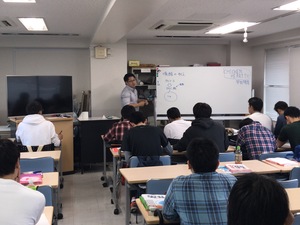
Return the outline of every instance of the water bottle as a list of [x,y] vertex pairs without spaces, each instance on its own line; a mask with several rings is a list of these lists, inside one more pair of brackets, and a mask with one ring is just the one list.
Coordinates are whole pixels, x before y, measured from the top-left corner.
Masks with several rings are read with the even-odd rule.
[[235,164],[241,164],[242,162],[242,152],[239,145],[238,147],[237,145],[235,153]]

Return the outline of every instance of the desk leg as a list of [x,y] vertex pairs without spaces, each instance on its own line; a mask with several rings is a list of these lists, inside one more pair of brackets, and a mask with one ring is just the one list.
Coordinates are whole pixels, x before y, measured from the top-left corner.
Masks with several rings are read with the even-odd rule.
[[115,206],[114,213],[115,215],[119,214],[119,210],[118,199],[117,195],[118,193],[118,188],[119,190],[117,183],[117,182],[121,182],[119,181],[118,180],[118,175],[117,158],[115,157],[113,157],[113,201]]
[[104,181],[103,185],[102,183],[103,187],[108,187],[108,181],[106,173],[107,172],[106,163],[106,151],[107,147],[105,143],[104,139],[102,139],[103,145],[103,176],[101,178],[102,181]]
[[126,194],[125,209],[126,213],[125,211],[126,214],[125,217],[125,225],[129,225],[130,223],[130,186],[127,182],[127,181],[125,182],[126,188]]

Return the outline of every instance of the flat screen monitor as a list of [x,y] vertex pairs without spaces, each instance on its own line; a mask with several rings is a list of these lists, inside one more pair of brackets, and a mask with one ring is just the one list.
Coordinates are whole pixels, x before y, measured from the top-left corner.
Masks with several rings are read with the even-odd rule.
[[27,104],[35,100],[41,103],[43,107],[43,114],[60,114],[73,112],[72,87],[72,76],[22,76],[9,75],[7,78],[7,99],[8,117],[22,116],[27,115],[26,110]]

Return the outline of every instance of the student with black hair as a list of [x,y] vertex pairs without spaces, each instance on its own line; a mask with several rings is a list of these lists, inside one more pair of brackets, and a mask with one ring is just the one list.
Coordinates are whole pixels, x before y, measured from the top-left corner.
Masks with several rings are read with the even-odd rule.
[[277,147],[280,147],[288,141],[289,141],[292,150],[294,151],[296,146],[300,145],[300,112],[299,108],[293,106],[289,106],[284,112],[284,115],[287,122],[287,125],[281,129],[281,131],[277,139]]
[[248,110],[250,114],[248,117],[252,119],[253,121],[257,121],[261,123],[263,126],[267,128],[271,131],[273,130],[273,123],[271,118],[267,115],[262,113],[263,103],[263,102],[260,98],[256,97],[253,97],[248,100],[249,107],[248,105]]
[[180,225],[191,224],[200,224],[207,225],[212,224],[227,225],[227,202],[230,191],[237,179],[231,174],[217,173],[216,170],[219,164],[219,151],[217,145],[212,141],[206,138],[194,138],[188,146],[186,154],[188,159],[188,166],[192,173],[191,175],[177,177],[172,182],[168,190],[164,201],[163,214],[165,219],[173,221],[180,220]]
[[282,128],[283,127],[287,124],[284,116],[284,112],[288,105],[286,102],[282,101],[278,101],[274,106],[274,110],[278,113],[278,117],[277,118],[275,127],[273,132],[275,136],[275,138],[277,138]]
[[129,105],[125,105],[121,110],[121,115],[122,117],[120,121],[113,124],[113,125],[110,129],[103,137],[104,140],[109,143],[117,144],[121,144],[124,135],[132,126],[129,120],[132,113],[135,112],[135,108],[133,106]]
[[56,146],[60,146],[63,135],[62,133],[57,134],[55,131],[55,125],[50,121],[46,120],[42,114],[43,108],[41,104],[37,101],[33,101],[27,105],[26,110],[28,115],[24,117],[24,118],[17,128],[16,134],[16,138],[17,142],[21,142],[25,146],[32,146],[49,145],[53,143],[55,147]]
[[252,173],[238,177],[239,178],[231,190],[228,201],[228,225],[289,225],[293,224],[293,216],[290,211],[289,206],[289,202],[287,194],[284,188],[275,180],[269,177]]
[[0,139],[0,208],[0,224],[3,225],[17,224],[20,225],[35,225],[38,221],[40,217],[43,212],[45,205],[45,197],[39,192],[26,187],[19,183],[20,175],[20,153],[16,146],[12,141],[4,139]]
[[169,140],[171,144],[175,144],[179,141],[178,140],[182,138],[183,134],[191,125],[191,121],[187,121],[181,118],[181,114],[178,108],[174,107],[172,107],[167,110],[167,115],[169,122],[164,128],[164,133]]
[[265,127],[260,124],[262,123],[253,120],[249,118],[246,118],[240,122],[239,127],[240,129],[238,133],[236,142],[236,146],[240,146],[243,153],[243,160],[254,159],[259,159],[259,155],[265,153],[273,153],[276,149],[276,141],[275,137],[271,131]]
[[193,139],[197,137],[201,137],[208,138],[214,141],[218,147],[220,153],[226,151],[229,145],[229,142],[225,128],[222,123],[214,121],[210,118],[212,113],[212,108],[206,103],[199,102],[195,104],[193,108],[193,112],[195,119],[192,124],[185,132],[179,142],[173,146],[174,149],[180,151],[185,151],[188,145]]

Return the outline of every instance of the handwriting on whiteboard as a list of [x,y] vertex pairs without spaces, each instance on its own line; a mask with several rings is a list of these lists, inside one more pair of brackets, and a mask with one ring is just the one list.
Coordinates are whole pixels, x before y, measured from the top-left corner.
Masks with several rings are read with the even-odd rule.
[[232,68],[224,68],[223,71],[224,77],[227,79],[231,79],[235,80],[238,85],[250,85],[250,77],[251,79],[250,71],[240,69]]

